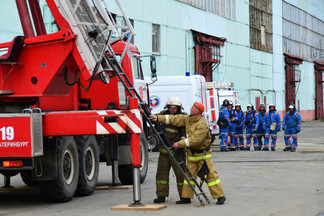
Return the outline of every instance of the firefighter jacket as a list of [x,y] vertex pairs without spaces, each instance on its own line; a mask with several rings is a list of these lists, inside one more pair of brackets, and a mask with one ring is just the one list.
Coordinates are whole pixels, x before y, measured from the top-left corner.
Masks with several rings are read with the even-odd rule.
[[250,111],[248,111],[246,112],[246,116],[245,127],[250,127],[248,128],[252,127],[252,129],[255,129],[255,125],[256,121],[255,119],[256,111],[254,110]]
[[288,112],[285,116],[283,122],[282,128],[285,129],[285,125],[286,126],[289,128],[296,128],[297,131],[300,131],[301,129],[301,117],[298,111],[293,112],[295,113]]
[[267,118],[267,114],[266,112],[262,113],[260,112],[256,114],[255,119],[256,120],[255,129],[262,128],[262,130],[266,130],[267,119],[268,117]]
[[277,127],[276,126],[277,131],[280,131],[281,127],[281,121],[280,116],[276,110],[272,111],[270,111],[268,112],[267,123],[267,127],[271,127],[269,126],[273,123],[276,123]]
[[[178,127],[171,125],[163,124],[162,127],[164,130],[165,134],[172,143],[175,142],[179,141],[182,137],[185,137],[185,127]],[[167,110],[163,110],[157,115],[173,115]],[[185,114],[181,112],[174,115],[181,114]]]
[[241,111],[235,111],[235,112],[237,116],[237,127],[242,128],[243,130],[244,126],[245,116],[244,112],[240,110]]
[[197,161],[201,160],[205,158],[211,158],[211,150],[206,151],[206,155],[204,157],[204,153],[193,153],[191,149],[198,150],[203,150],[207,149],[210,145],[211,141],[211,137],[207,123],[206,119],[202,115],[196,116],[192,116],[188,115],[158,115],[158,122],[168,124],[179,127],[185,127],[187,138],[178,142],[179,147],[188,147],[188,161]]
[[221,108],[219,112],[219,118],[225,120],[229,121],[228,122],[228,125],[227,130],[231,125],[231,124],[229,112],[228,108],[224,106],[221,106]]

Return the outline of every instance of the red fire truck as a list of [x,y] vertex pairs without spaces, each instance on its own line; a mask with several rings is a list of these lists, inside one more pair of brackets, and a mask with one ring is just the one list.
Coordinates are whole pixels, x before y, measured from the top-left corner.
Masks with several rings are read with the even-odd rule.
[[[24,36],[17,36],[10,42],[0,44],[0,173],[5,176],[5,186],[10,188],[10,177],[20,173],[24,182],[29,185],[37,185],[45,198],[52,201],[69,201],[75,195],[90,195],[94,190],[97,182],[99,170],[99,162],[103,161],[112,166],[113,183],[118,182],[117,177],[124,184],[134,184],[134,202],[140,201],[140,184],[146,177],[148,162],[147,143],[137,97],[131,97],[107,60],[108,57],[114,58],[125,74],[138,89],[143,100],[148,101],[147,89],[142,72],[140,54],[136,47],[129,42],[134,35],[134,31],[118,0],[116,2],[121,12],[124,25],[119,28],[113,15],[101,0],[46,0],[46,4],[57,26],[57,32],[47,33],[38,0],[16,0],[17,7]],[[133,83],[136,78],[141,84]],[[154,66],[154,58],[150,64]],[[156,71],[153,66],[152,71]]]

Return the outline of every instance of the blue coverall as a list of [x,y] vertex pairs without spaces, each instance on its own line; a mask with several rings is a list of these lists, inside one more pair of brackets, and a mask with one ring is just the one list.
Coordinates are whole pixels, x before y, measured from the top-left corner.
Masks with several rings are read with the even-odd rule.
[[229,117],[229,113],[227,107],[223,106],[221,106],[221,108],[219,112],[219,118],[226,119],[228,122],[228,126],[225,128],[221,128],[220,126],[220,140],[221,138],[220,147],[222,149],[227,149],[228,139],[229,128],[231,124]]
[[237,112],[236,114],[235,110],[229,110],[230,117],[231,118],[229,119],[234,118],[234,120],[235,121],[231,122],[231,125],[229,129],[230,142],[230,146],[231,148],[235,148],[238,144],[236,135],[235,134],[237,125],[238,117]]
[[239,145],[240,147],[244,147],[244,142],[243,131],[244,127],[245,115],[243,111],[241,109],[240,111],[236,111],[238,119],[236,123],[237,124],[235,132],[236,140],[239,139]]
[[250,111],[249,110],[246,114],[246,120],[248,121],[248,125],[245,125],[246,129],[246,146],[249,150],[250,149],[251,139],[253,137],[254,144],[254,148],[258,147],[258,141],[256,133],[256,129],[255,125],[256,125],[255,119],[256,111],[254,110]]
[[256,119],[256,123],[255,127],[257,130],[258,145],[259,148],[262,148],[263,143],[262,141],[262,137],[265,137],[267,135],[266,132],[267,115],[267,113],[266,112],[262,113],[258,112],[260,113],[257,113],[255,119]]
[[[277,133],[278,132],[280,131],[281,127],[281,120],[279,115],[276,110],[272,111],[269,111],[267,119],[266,131],[265,142],[264,148],[269,148],[269,144],[270,134],[271,136],[272,141],[271,145],[271,148],[275,148],[276,147]],[[276,123],[276,129],[273,131],[270,130],[270,126],[272,123]]]
[[[298,111],[296,111],[293,113],[288,112],[285,116],[283,122],[282,128],[285,130],[284,137],[286,147],[291,147],[292,149],[296,149],[298,144],[297,141],[297,131],[298,133],[301,129],[301,117]],[[291,144],[290,139],[291,135],[293,140]]]

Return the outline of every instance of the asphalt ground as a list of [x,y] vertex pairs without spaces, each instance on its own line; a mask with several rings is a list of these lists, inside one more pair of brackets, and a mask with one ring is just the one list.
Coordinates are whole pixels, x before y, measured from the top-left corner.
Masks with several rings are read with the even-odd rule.
[[[225,152],[219,152],[219,146],[213,149],[213,161],[224,188],[227,200],[223,206],[217,206],[214,199],[211,204],[201,207],[197,198],[193,199],[192,204],[182,205],[175,205],[175,201],[179,199],[176,188],[175,176],[171,170],[170,177],[170,195],[166,202],[167,208],[155,212],[147,211],[123,211],[111,210],[111,207],[121,204],[130,204],[133,198],[132,189],[116,190],[97,190],[89,197],[75,197],[72,201],[65,203],[49,203],[43,200],[37,188],[25,187],[19,175],[12,178],[12,184],[16,189],[12,191],[0,191],[0,216],[5,215],[58,215],[62,216],[69,215],[118,215],[122,216],[137,215],[187,215],[249,215],[294,215],[315,215],[324,215],[324,122],[313,121],[302,123],[302,130],[298,138],[299,144],[297,152],[283,152],[284,145],[283,132],[278,134],[277,151],[273,152],[247,151]],[[155,180],[158,152],[150,153],[148,176],[142,186],[142,204],[152,204],[155,197]],[[101,164],[98,186],[111,184],[111,168]],[[204,190],[211,199],[208,189],[204,184]],[[3,178],[0,178],[0,186],[4,184]],[[219,143],[219,138],[214,142]]]

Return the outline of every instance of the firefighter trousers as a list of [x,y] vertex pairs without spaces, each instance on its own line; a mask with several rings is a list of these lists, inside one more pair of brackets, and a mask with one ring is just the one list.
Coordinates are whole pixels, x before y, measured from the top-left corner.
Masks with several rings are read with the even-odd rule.
[[[171,166],[176,176],[177,187],[179,195],[180,197],[181,195],[184,177],[181,174],[181,173],[177,168],[171,159],[169,155],[165,152],[164,153],[160,152],[158,160],[157,170],[156,177],[156,192],[157,196],[168,197],[169,195],[169,177]],[[182,151],[175,153],[178,155],[174,155],[178,162],[178,157],[182,157],[181,158],[185,163],[185,152],[183,149]],[[183,163],[181,166],[184,171]],[[167,150],[162,149],[165,151]]]
[[[212,162],[211,157],[208,158],[209,155],[205,155],[207,156],[205,160],[210,171],[206,179],[209,190],[213,198],[213,199],[217,199],[221,197],[225,196],[224,193],[218,174]],[[192,161],[190,161],[188,156],[187,168],[188,167],[194,178],[197,178],[197,174],[199,170],[202,166],[204,162],[204,160]],[[188,181],[184,180],[184,184],[182,189],[182,193],[181,197],[184,198],[191,198],[191,200],[194,196],[194,193],[190,186],[187,182]],[[191,184],[194,185],[194,181],[191,181]],[[188,176],[187,172],[186,175]]]

